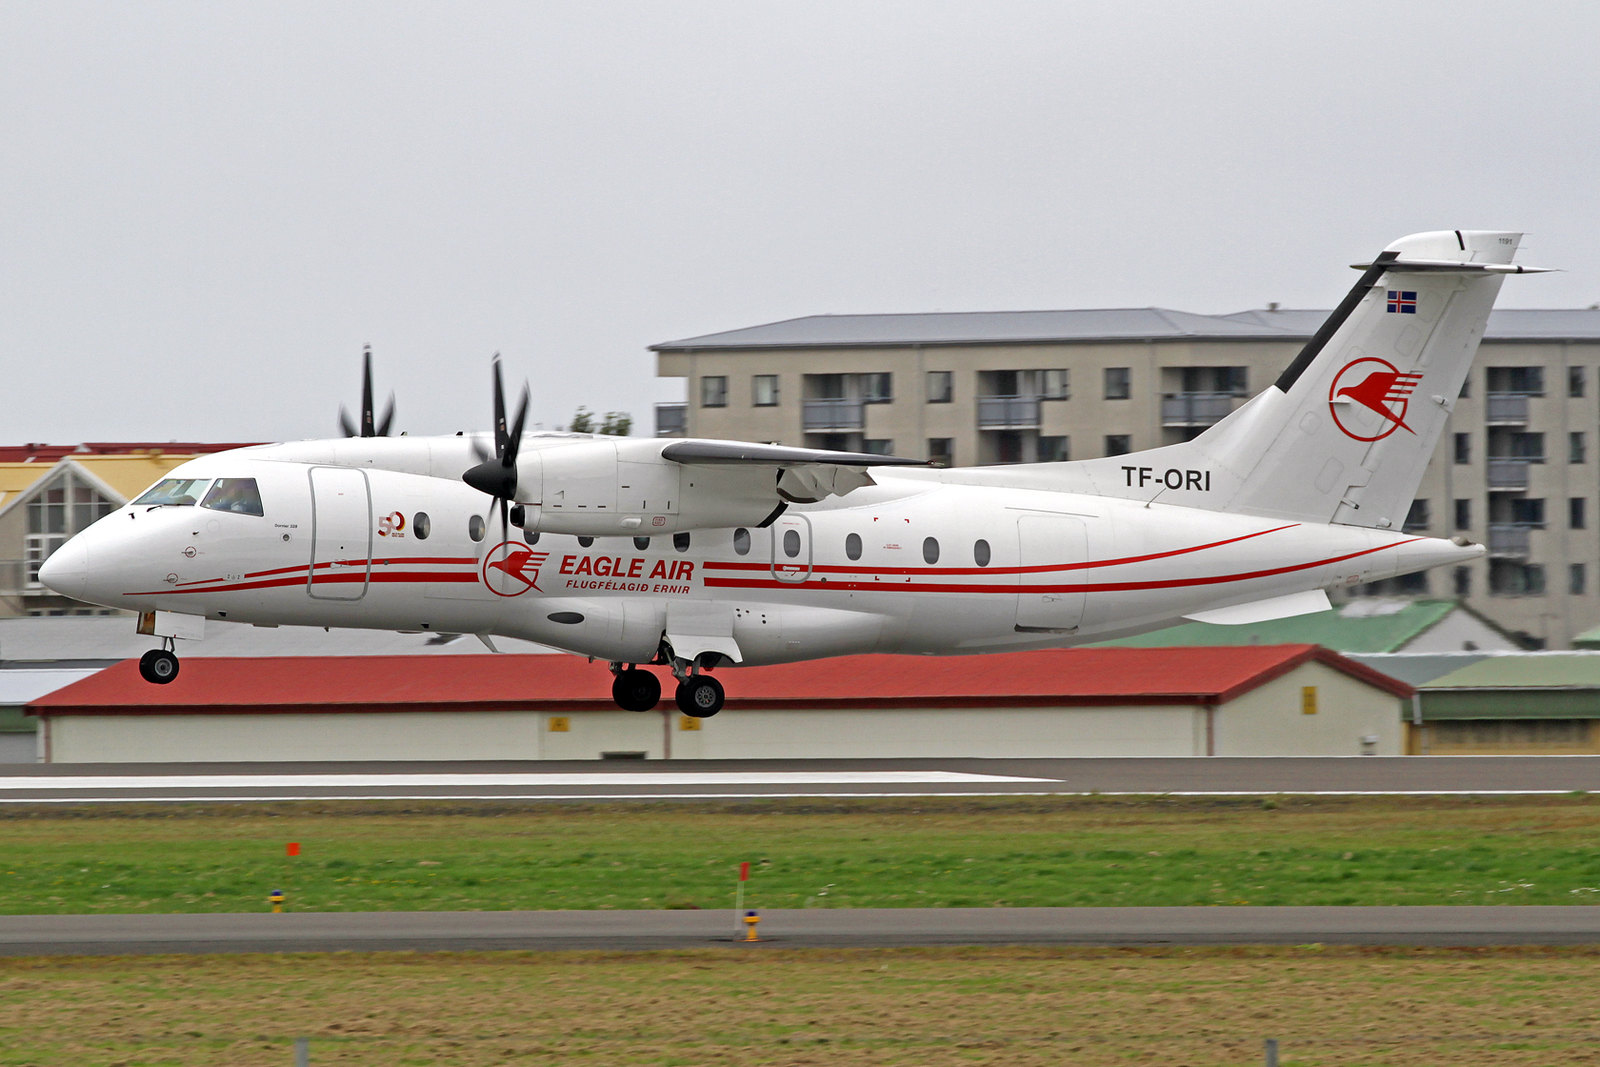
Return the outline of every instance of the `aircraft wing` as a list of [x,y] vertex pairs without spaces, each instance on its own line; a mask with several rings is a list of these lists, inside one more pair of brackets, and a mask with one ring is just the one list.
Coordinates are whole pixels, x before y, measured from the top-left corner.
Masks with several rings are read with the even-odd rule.
[[858,488],[875,484],[866,468],[874,466],[927,466],[927,461],[865,453],[842,452],[775,445],[703,440],[687,440],[666,445],[661,452],[662,458],[684,465],[701,466],[738,466],[769,469],[774,472],[777,495],[787,503],[811,503],[832,495],[843,495]]

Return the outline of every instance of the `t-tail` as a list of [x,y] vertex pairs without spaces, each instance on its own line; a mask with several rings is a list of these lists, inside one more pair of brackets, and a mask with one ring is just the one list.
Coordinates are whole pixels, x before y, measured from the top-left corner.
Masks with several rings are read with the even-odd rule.
[[[1401,526],[1476,353],[1504,275],[1538,271],[1511,263],[1522,234],[1486,231],[1440,231],[1411,235],[1394,242],[1369,264],[1358,264],[1362,277],[1272,386],[1192,441],[1137,454],[1083,463],[1099,490],[1109,495],[1155,497],[1190,506],[1307,521],[1389,529]],[[1177,491],[1163,494],[1161,481],[1142,488],[1126,475],[1129,462],[1141,470],[1186,472]]]

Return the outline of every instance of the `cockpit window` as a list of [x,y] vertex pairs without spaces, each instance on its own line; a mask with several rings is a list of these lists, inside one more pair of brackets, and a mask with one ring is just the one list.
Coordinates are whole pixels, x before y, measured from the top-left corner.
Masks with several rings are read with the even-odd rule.
[[201,507],[219,511],[263,517],[264,511],[256,480],[252,478],[219,478],[201,502]]
[[144,493],[132,503],[136,506],[192,506],[199,502],[212,479],[188,479],[176,478],[162,480]]

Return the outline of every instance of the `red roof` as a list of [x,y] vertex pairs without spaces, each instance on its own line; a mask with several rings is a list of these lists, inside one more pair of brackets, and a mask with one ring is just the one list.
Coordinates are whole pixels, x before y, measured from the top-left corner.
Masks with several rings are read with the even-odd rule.
[[52,464],[75,455],[122,455],[140,453],[152,453],[174,455],[190,455],[207,454],[244,447],[244,444],[229,443],[167,442],[88,442],[74,445],[55,445],[40,443],[29,443],[21,445],[0,445],[0,462],[36,462]]
[[[1098,648],[954,657],[867,655],[775,666],[729,669],[718,672],[734,706],[750,708],[832,707],[1222,704],[1313,659],[1398,697],[1411,696],[1412,687],[1313,644],[1214,648]],[[574,655],[507,655],[436,657],[188,658],[174,683],[154,686],[140,679],[135,661],[126,661],[32,702],[29,712],[146,714],[173,711],[243,712],[330,710],[503,710],[537,708],[574,710],[612,708],[609,671]]]

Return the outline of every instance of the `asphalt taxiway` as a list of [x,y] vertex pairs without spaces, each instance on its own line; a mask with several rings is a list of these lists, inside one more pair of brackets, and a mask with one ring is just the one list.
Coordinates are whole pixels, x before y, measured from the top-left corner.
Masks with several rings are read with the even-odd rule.
[[215,954],[250,952],[549,950],[637,951],[728,946],[746,950],[791,947],[870,947],[1032,944],[1105,946],[1322,944],[1475,946],[1494,945],[1567,945],[1600,943],[1600,908],[1551,906],[1224,907],[901,909],[802,909],[762,911],[758,942],[747,943],[733,911],[433,912],[143,915],[0,916],[0,955]]

